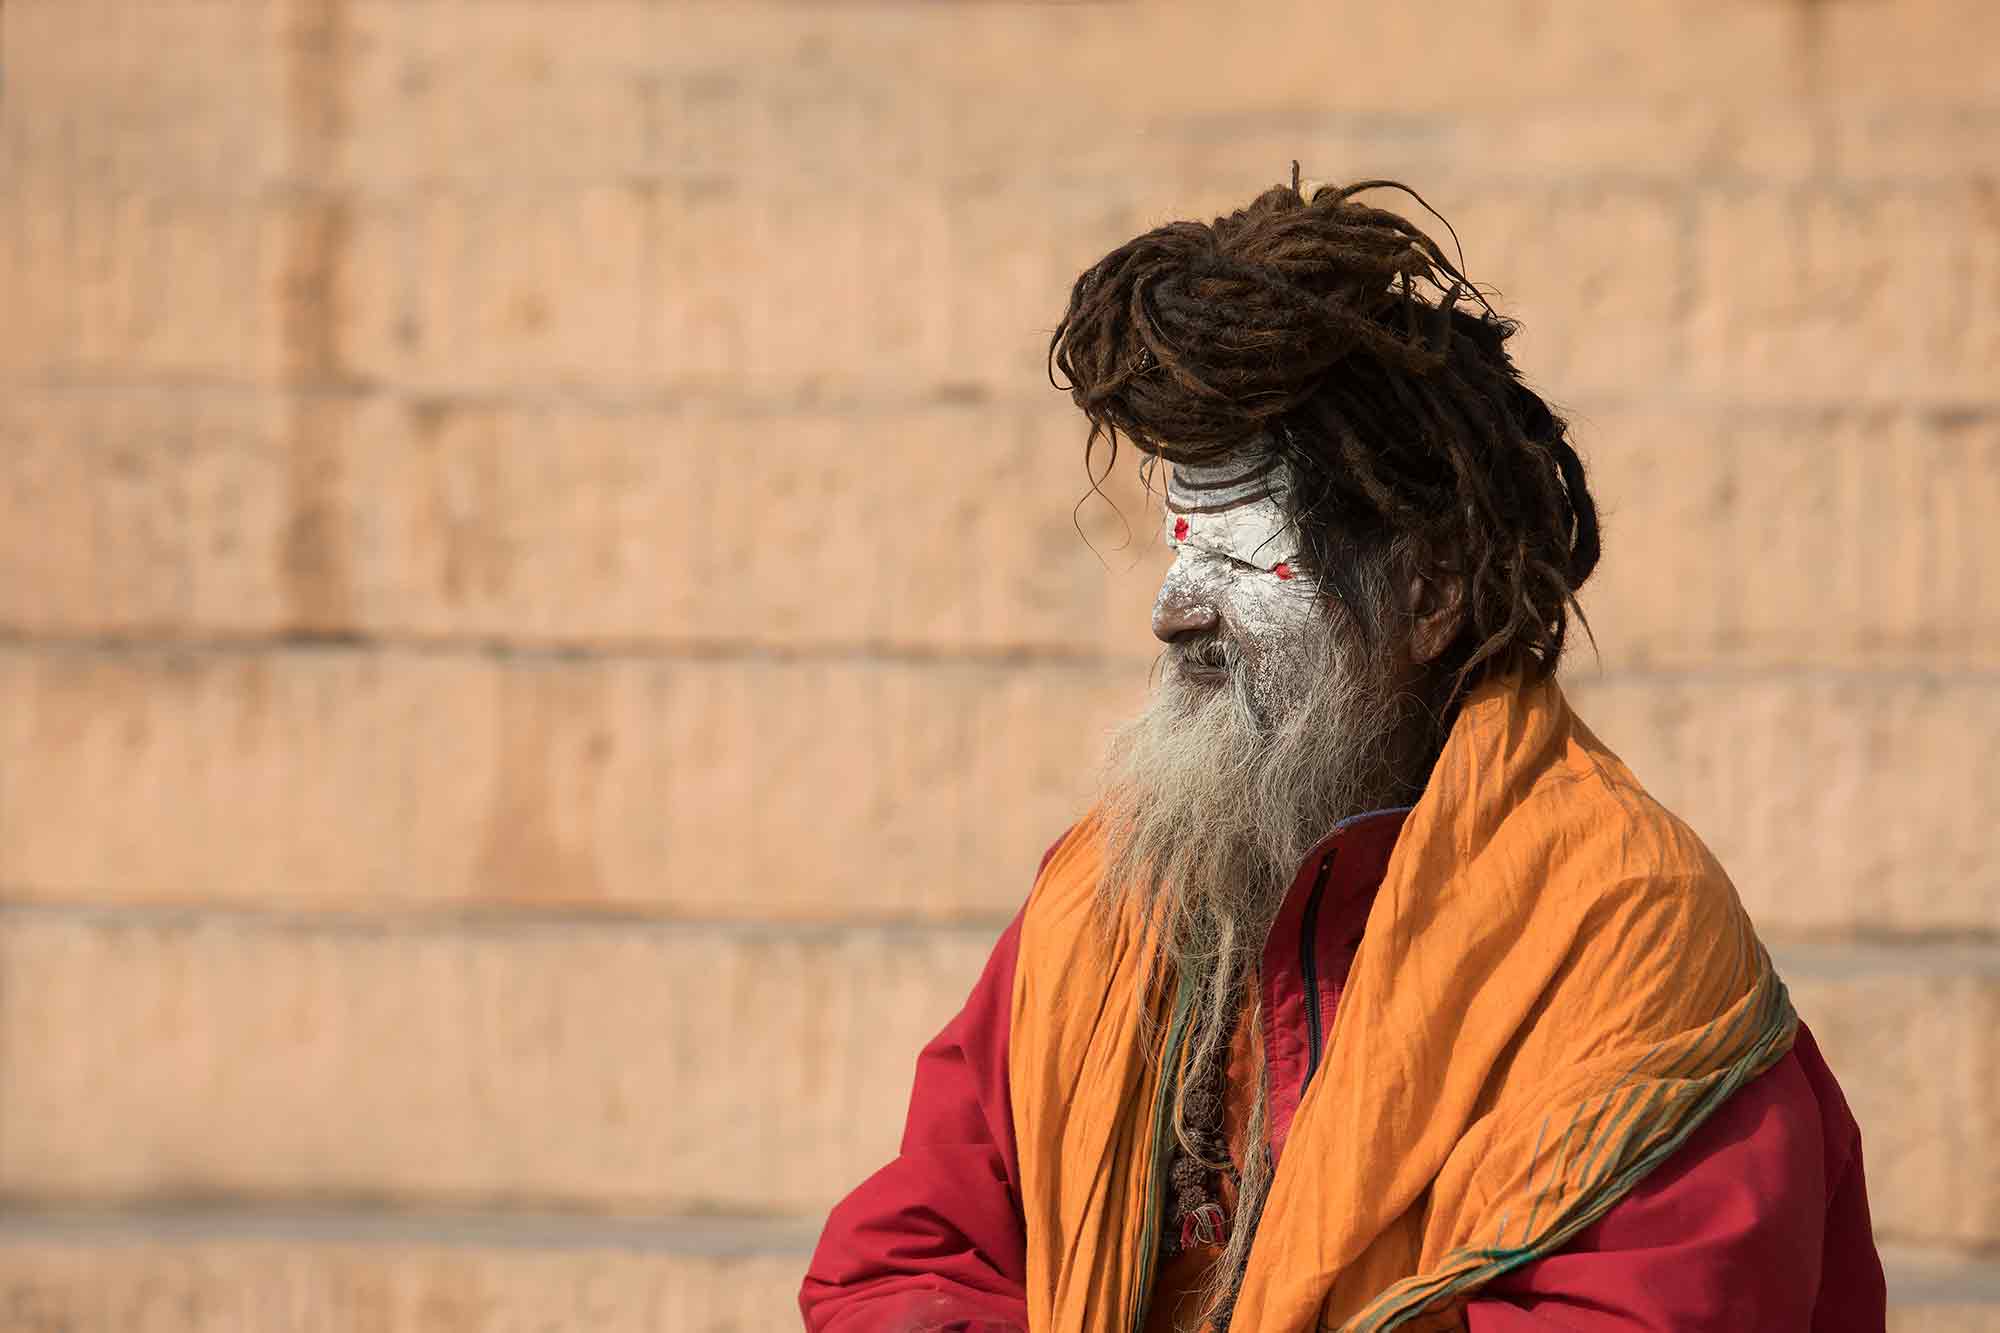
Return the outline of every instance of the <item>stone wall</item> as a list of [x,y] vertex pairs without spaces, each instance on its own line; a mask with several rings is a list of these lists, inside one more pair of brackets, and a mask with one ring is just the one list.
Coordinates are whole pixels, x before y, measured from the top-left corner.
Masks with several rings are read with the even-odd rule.
[[893,1150],[915,1049],[951,1013],[1086,787],[1103,728],[1143,694],[1158,549],[1126,475],[1086,500],[1079,419],[1043,377],[1046,336],[1079,269],[1147,225],[1229,209],[1290,174],[1404,177],[1453,221],[1471,273],[1524,322],[1521,362],[1572,417],[1607,513],[1607,557],[1585,600],[1598,638],[1565,672],[1586,716],[1731,867],[1860,1116],[1901,1329],[2000,1330],[2000,280],[2000,9],[1982,0],[1507,0],[1503,3],[645,3],[640,0],[6,0],[0,175],[0,1329],[438,1333],[537,1327],[715,1332],[780,1328],[824,1208]]

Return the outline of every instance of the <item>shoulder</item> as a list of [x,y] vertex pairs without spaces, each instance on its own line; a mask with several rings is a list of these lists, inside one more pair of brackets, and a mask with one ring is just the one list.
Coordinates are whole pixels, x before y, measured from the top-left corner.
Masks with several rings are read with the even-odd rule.
[[1580,1248],[1627,1249],[1670,1240],[1676,1229],[1691,1230],[1711,1239],[1761,1237],[1764,1244],[1804,1243],[1804,1252],[1816,1255],[1829,1199],[1852,1150],[1856,1127],[1802,1023],[1793,1049],[1762,1074],[1748,1082],[1696,1128],[1685,1142],[1609,1213],[1579,1238]]

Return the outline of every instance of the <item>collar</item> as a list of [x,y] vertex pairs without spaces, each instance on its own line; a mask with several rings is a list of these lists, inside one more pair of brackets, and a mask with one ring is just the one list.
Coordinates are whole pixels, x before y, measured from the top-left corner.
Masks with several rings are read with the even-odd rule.
[[1383,879],[1400,832],[1414,806],[1399,806],[1358,814],[1342,820],[1308,852],[1294,878],[1279,913],[1279,919],[1298,918],[1316,888],[1323,890],[1323,899],[1345,903],[1356,899],[1371,902]]
[[1366,812],[1341,821],[1306,857],[1289,889],[1267,939],[1258,983],[1261,996],[1265,1066],[1270,1089],[1269,1134],[1274,1153],[1281,1152],[1295,1111],[1319,1059],[1333,1010],[1411,806]]
[[1344,922],[1351,917],[1356,937],[1384,878],[1389,860],[1405,821],[1414,807],[1401,805],[1344,818],[1307,854],[1286,894],[1268,936],[1263,960],[1265,978],[1295,976],[1301,966],[1300,944],[1309,914],[1317,918],[1331,912]]

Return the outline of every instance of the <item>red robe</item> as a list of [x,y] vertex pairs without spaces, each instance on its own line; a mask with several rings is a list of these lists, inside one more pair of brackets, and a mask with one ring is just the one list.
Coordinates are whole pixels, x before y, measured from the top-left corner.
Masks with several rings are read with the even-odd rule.
[[[1680,1149],[1570,1243],[1485,1285],[1465,1308],[1469,1333],[1741,1333],[1879,1333],[1885,1325],[1885,1286],[1870,1226],[1858,1128],[1804,1024],[1791,1051],[1704,1121]],[[1009,1028],[1019,918],[1001,937],[965,1008],[921,1054],[900,1155],[845,1198],[832,1212],[800,1293],[805,1326],[814,1333],[987,1333],[1026,1329],[1026,1252],[1009,1090]],[[1302,1034],[1315,1014],[1321,1031],[1330,1030],[1345,974],[1404,813],[1394,810],[1347,823],[1309,856],[1274,926],[1263,969],[1265,1031],[1260,1044],[1272,1087],[1271,1144],[1279,1154],[1309,1073]],[[1156,1279],[1153,1328],[1200,1273],[1171,1264]],[[1306,998],[1308,957],[1317,1003]]]

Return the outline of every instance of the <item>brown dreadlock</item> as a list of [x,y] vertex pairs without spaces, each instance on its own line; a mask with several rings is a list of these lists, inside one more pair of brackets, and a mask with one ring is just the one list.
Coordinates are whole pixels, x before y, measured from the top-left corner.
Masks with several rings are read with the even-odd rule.
[[1396,182],[1366,181],[1301,196],[1296,162],[1291,186],[1274,187],[1228,217],[1163,225],[1115,249],[1078,278],[1049,350],[1051,381],[1059,370],[1091,424],[1086,459],[1105,441],[1114,462],[1121,433],[1147,454],[1177,463],[1210,464],[1244,451],[1276,455],[1292,470],[1289,504],[1311,569],[1372,636],[1385,629],[1358,599],[1350,570],[1369,556],[1394,560],[1402,572],[1463,579],[1462,624],[1439,666],[1452,673],[1450,700],[1495,674],[1549,675],[1561,656],[1575,597],[1600,555],[1597,515],[1564,423],[1520,378],[1504,346],[1518,325],[1499,316],[1428,235],[1400,215],[1356,202],[1355,195],[1380,186],[1417,194]]

